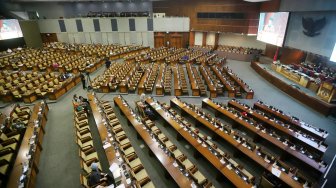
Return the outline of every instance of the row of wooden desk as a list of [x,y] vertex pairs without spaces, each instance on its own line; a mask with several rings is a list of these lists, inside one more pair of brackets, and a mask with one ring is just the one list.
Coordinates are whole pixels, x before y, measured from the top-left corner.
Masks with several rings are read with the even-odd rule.
[[[209,67],[207,66],[200,65],[198,69],[206,83],[209,91],[210,91],[210,98],[216,98],[218,93],[219,94],[223,94],[223,90],[222,89],[220,90],[217,86],[217,79],[213,79],[215,76],[211,74]],[[220,92],[221,90],[221,93]]]
[[[218,136],[223,139],[227,142],[246,155],[261,166],[266,170],[275,175],[281,180],[289,186],[294,187],[301,187],[304,185],[298,182],[299,181],[294,180],[295,174],[285,167],[286,165],[279,167],[283,162],[279,160],[276,160],[277,166],[274,165],[274,163],[267,162],[264,157],[261,156],[262,151],[259,146],[255,146],[255,144],[247,141],[243,139],[238,141],[235,137],[239,137],[239,134],[233,130],[229,128],[224,127],[216,126],[212,123],[210,119],[207,119],[200,114],[197,114],[193,109],[189,107],[178,99],[175,98],[170,101],[172,107],[175,106],[182,110],[182,115],[187,114],[195,120],[197,124],[201,125],[206,127]],[[207,101],[208,99],[204,99]]]
[[266,140],[276,146],[283,151],[287,152],[287,153],[305,163],[305,164],[313,169],[318,172],[322,174],[326,171],[327,167],[327,165],[322,165],[323,161],[316,161],[313,157],[313,156],[310,157],[303,153],[297,150],[292,149],[287,143],[287,145],[277,138],[276,138],[274,134],[270,134],[265,131],[260,129],[258,125],[249,123],[249,122],[242,118],[239,118],[235,113],[228,110],[209,99],[204,99],[202,102],[202,106],[205,107],[207,106],[214,110],[217,116],[221,114],[227,117],[238,124],[246,128],[254,133],[258,135],[263,139]]
[[231,71],[228,67],[224,67],[223,66],[222,71],[224,71],[230,76],[233,81],[234,79],[234,82],[240,86],[243,91],[247,94],[246,97],[246,99],[253,99],[254,93],[254,91],[253,90],[249,88],[249,86],[245,83],[238,77],[234,74],[232,70]]
[[49,109],[47,104],[43,102],[38,102],[34,106],[31,117],[25,131],[13,168],[9,176],[7,187],[9,188],[20,187],[21,183],[25,187],[30,188],[34,188],[36,183],[36,178],[39,171],[38,166],[40,158],[40,154],[42,151],[42,147],[43,137],[45,133],[45,128],[47,120],[47,116]]
[[125,116],[127,119],[129,124],[133,126],[137,132],[147,145],[154,155],[160,162],[165,168],[168,173],[172,177],[179,187],[191,187],[192,183],[190,179],[183,175],[179,168],[179,167],[174,165],[175,160],[173,156],[169,156],[160,148],[160,144],[152,139],[151,133],[150,133],[144,129],[144,125],[141,121],[141,120],[132,115],[130,115],[131,113],[128,107],[124,105],[121,98],[119,97],[115,97],[114,100],[115,105],[116,105]]
[[205,147],[200,143],[199,143],[197,139],[190,135],[178,121],[170,115],[170,113],[164,110],[161,105],[156,102],[151,98],[147,98],[149,99],[146,99],[146,103],[151,106],[151,108],[157,112],[166,122],[170,125],[186,140],[206,159],[222,174],[227,178],[237,187],[251,187],[255,186],[250,182],[248,181],[244,181],[236,172],[231,170],[227,167],[227,163],[222,163],[218,157],[207,148]]
[[[97,103],[98,102],[93,94],[89,93],[88,96],[89,101],[93,116],[97,127],[101,142],[103,143],[106,141],[110,142],[110,134],[105,124],[108,120],[99,112],[101,107],[98,106]],[[117,155],[116,154],[116,150],[112,147],[113,145],[111,144],[112,146],[104,148],[105,154],[107,158],[109,166],[113,165],[111,164],[116,164],[120,166],[122,165],[121,161],[119,160]],[[121,181],[123,185],[127,185],[126,180],[127,179],[123,172],[122,174],[121,172]]]
[[322,129],[314,127],[296,118],[296,119],[290,116],[285,114],[281,111],[276,109],[261,102],[256,102],[253,107],[256,109],[257,109],[261,110],[270,115],[285,122],[286,123],[293,126],[297,129],[301,130],[303,132],[312,136],[316,137],[321,140],[325,140],[326,138],[329,134],[328,132]]
[[286,137],[290,137],[289,141],[295,142],[299,142],[299,144],[304,145],[306,148],[311,150],[321,156],[325,153],[328,147],[327,145],[323,143],[323,141],[313,137],[311,137],[296,130],[295,127],[284,127],[287,125],[283,124],[283,125],[275,119],[271,119],[267,116],[262,114],[263,112],[258,111],[251,108],[235,100],[232,100],[228,102],[228,106],[234,107],[235,108],[242,112],[246,112],[249,116],[260,122],[278,130],[285,134]]

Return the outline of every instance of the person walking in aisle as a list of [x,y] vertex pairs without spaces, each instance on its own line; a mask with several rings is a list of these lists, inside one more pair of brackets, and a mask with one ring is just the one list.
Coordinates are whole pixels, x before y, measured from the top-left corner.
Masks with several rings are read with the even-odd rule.
[[80,75],[82,84],[84,91],[86,88],[86,82],[84,73],[81,73]]

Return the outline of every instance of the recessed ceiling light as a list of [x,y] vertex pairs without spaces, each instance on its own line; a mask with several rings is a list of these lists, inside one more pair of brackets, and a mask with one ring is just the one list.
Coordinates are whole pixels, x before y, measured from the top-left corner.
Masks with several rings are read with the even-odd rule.
[[245,0],[243,1],[250,2],[261,2],[270,1],[268,0]]

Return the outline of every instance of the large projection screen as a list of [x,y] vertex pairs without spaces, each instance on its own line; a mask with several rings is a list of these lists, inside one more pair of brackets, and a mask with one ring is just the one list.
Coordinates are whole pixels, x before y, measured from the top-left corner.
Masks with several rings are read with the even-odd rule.
[[289,15],[289,12],[270,12],[266,13],[260,13],[259,24],[258,29],[257,40],[259,40],[263,42],[275,45],[280,47],[283,46]]
[[0,20],[0,40],[5,40],[10,39],[23,37],[23,36],[18,20],[14,19],[6,19],[4,20]]
[[336,42],[332,53],[330,59],[330,61],[335,62],[336,62]]

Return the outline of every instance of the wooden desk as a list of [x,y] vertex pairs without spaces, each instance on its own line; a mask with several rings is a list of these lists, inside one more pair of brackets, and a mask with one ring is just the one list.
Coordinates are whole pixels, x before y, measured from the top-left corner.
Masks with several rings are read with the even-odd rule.
[[[212,123],[198,115],[197,114],[193,109],[187,108],[185,104],[184,104],[179,100],[175,98],[170,100],[171,104],[171,106],[178,106],[183,111],[195,120],[199,125],[204,126],[205,126],[214,133],[229,143],[237,149],[246,155],[265,169],[271,173],[272,173],[272,168],[273,168],[272,164],[268,163],[261,157],[257,154],[258,149],[250,147],[250,149],[243,145],[242,142],[238,142],[234,137],[235,133],[231,133],[229,129],[226,133],[224,129],[220,129],[220,127],[215,127]],[[296,187],[298,188],[303,186],[303,185],[293,179],[294,174],[282,172],[280,176],[278,178],[288,185],[292,187]],[[204,99],[205,101],[210,100],[208,99]]]
[[327,167],[322,167],[322,166],[318,164],[318,162],[313,159],[312,159],[307,156],[296,150],[293,150],[288,146],[284,144],[276,138],[264,132],[257,128],[253,125],[241,119],[236,117],[235,114],[234,114],[214,103],[213,101],[209,100],[203,100],[201,105],[207,106],[212,108],[213,106],[216,107],[217,115],[221,114],[229,118],[240,125],[245,127],[251,131],[258,135],[262,138],[268,141],[282,150],[295,157],[314,169],[315,170],[322,174],[326,171]]
[[130,109],[124,105],[123,104],[121,98],[115,97],[114,102],[124,114],[126,117],[129,123],[135,128],[137,132],[141,137],[153,153],[155,156],[165,168],[170,175],[178,185],[180,187],[191,187],[191,183],[190,179],[183,175],[179,169],[179,167],[175,167],[173,163],[174,163],[175,159],[172,157],[167,156],[164,151],[160,148],[158,143],[154,141],[153,140],[150,134],[144,129],[143,128],[144,125],[135,118],[134,116],[130,115],[132,113],[128,110]]
[[208,87],[208,89],[210,92],[210,98],[215,98],[217,97],[217,93],[216,88],[213,83],[215,82],[210,78],[208,74],[210,73],[210,70],[206,70],[209,68],[204,66],[200,65],[202,66],[199,66],[199,70]]
[[157,112],[166,122],[170,125],[187,141],[200,153],[219,171],[226,177],[237,187],[242,188],[247,187],[245,188],[250,188],[254,185],[246,182],[238,176],[234,171],[230,170],[226,167],[226,164],[222,164],[218,158],[206,148],[201,145],[197,140],[197,139],[191,136],[188,131],[185,131],[181,125],[169,115],[169,113],[164,111],[162,108],[157,108],[159,104],[155,103],[152,98],[148,98],[147,100],[146,98],[146,103],[151,106],[151,108]]
[[[111,144],[111,146],[105,149],[104,150],[110,167],[113,163],[115,163],[120,166],[122,163],[119,161],[112,143],[111,142],[109,137],[109,133],[103,121],[104,118],[98,110],[98,106],[95,102],[94,96],[90,93],[87,93],[90,105],[94,119],[96,123],[100,138],[101,142],[104,143],[107,139]],[[124,173],[121,173],[121,180],[122,184],[127,185],[126,180]]]
[[151,70],[147,69],[144,74],[140,80],[139,84],[138,85],[138,95],[142,95],[140,94],[145,93],[145,87],[144,83],[145,85],[145,80],[148,78],[150,71]]
[[212,71],[214,72],[217,77],[225,87],[228,92],[228,97],[235,97],[235,91],[233,87],[227,83],[227,81],[222,74],[223,73],[220,73],[217,66],[211,66]]
[[327,145],[322,144],[320,145],[316,142],[320,142],[318,140],[315,142],[303,136],[299,133],[297,133],[293,130],[292,132],[289,128],[282,126],[274,121],[272,121],[268,118],[267,118],[263,115],[258,113],[258,111],[250,109],[249,108],[244,106],[236,101],[230,100],[227,105],[235,108],[241,111],[246,111],[249,116],[254,118],[259,121],[268,125],[284,133],[288,136],[293,140],[298,141],[300,144],[310,148],[312,150],[322,156],[326,151],[327,149]]
[[[42,144],[44,133],[44,128],[46,124],[47,119],[46,118],[48,111],[48,107],[46,103],[40,103],[35,104],[31,117],[22,140],[22,142],[18,151],[17,156],[8,180],[7,187],[8,188],[18,187],[20,178],[23,172],[23,164],[28,162],[27,154],[30,150],[30,143],[29,145],[30,140],[34,134],[34,128],[37,133],[35,140],[36,147],[35,152],[31,153],[31,157],[29,166],[30,170],[27,171],[26,176],[25,183],[25,187],[31,188],[35,187],[37,172],[38,174],[38,167],[40,156],[42,149]],[[38,127],[35,128],[36,121],[38,121]]]
[[120,93],[128,93],[128,91],[127,82],[125,80],[121,81],[121,83],[119,85],[119,89]]
[[181,96],[182,94],[182,90],[179,79],[178,78],[177,67],[175,66],[173,67],[172,67],[174,78],[174,95],[177,96]]
[[246,98],[249,99],[253,99],[254,94],[253,90],[252,90],[239,78],[231,71],[227,68],[224,67],[223,69],[234,81],[236,83],[243,89],[246,94],[247,92],[247,94]]
[[161,67],[159,71],[155,86],[156,90],[156,95],[162,95],[164,94],[163,85],[164,81],[163,78],[164,72],[166,68],[165,64],[161,64]]
[[195,76],[193,73],[192,68],[191,70],[191,66],[188,62],[186,65],[186,68],[189,80],[191,87],[192,92],[192,96],[200,96],[200,92],[199,87],[196,81]]
[[257,102],[255,103],[254,104],[254,108],[258,109],[275,117],[283,121],[288,124],[295,126],[298,129],[308,134],[321,140],[325,140],[329,133],[323,130],[309,125],[309,126],[299,123],[301,122],[293,119],[289,116],[272,109],[265,104],[261,104]]

